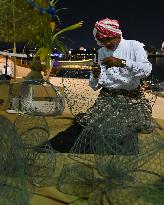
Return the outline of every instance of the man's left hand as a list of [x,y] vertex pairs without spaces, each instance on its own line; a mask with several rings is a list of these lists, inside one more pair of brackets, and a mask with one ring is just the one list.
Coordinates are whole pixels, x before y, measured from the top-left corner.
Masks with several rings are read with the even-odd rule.
[[102,60],[102,64],[107,65],[109,67],[113,67],[114,66],[118,67],[122,67],[122,59],[121,59],[114,57],[107,57]]

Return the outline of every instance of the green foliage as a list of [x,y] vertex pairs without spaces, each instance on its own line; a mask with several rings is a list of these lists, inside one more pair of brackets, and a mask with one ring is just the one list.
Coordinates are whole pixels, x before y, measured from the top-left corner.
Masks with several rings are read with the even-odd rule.
[[[38,59],[39,57],[40,61],[45,63],[48,70],[47,78],[48,78],[51,71],[51,64],[50,66],[51,59],[51,55],[55,47],[58,51],[59,51],[65,54],[67,51],[67,49],[63,43],[60,39],[61,34],[68,31],[74,30],[81,27],[83,24],[83,22],[82,21],[67,27],[62,29],[58,29],[55,21],[51,19],[50,18],[48,22],[44,27],[44,29],[42,26],[42,30],[36,37],[35,35],[33,40],[32,40],[37,50],[34,56],[34,60]],[[46,2],[42,0],[35,0],[35,4],[36,3],[41,6],[46,8],[47,6],[47,4],[43,4]],[[52,6],[55,7],[58,0],[52,0],[48,3]]]
[[64,45],[59,39],[58,36],[59,36],[63,33],[69,31],[74,30],[81,27],[83,23],[84,22],[80,22],[76,24],[72,25],[58,31],[57,30],[55,26],[55,22],[50,22],[49,28],[44,30],[42,34],[38,35],[34,40],[35,43],[38,50],[35,55],[34,58],[35,60],[38,56],[40,59],[40,60],[45,62],[48,69],[49,67],[50,69],[50,61],[52,52],[54,48],[56,48],[63,53],[66,53],[67,49]]
[[41,71],[43,70],[43,67],[39,59],[34,59],[36,60],[32,60],[30,63],[31,72],[29,73],[28,74],[24,79],[26,80],[30,80],[43,79],[43,75],[42,77]]
[[67,31],[74,30],[81,27],[83,25],[83,21],[79,22],[70,26],[67,27],[61,30],[55,34],[54,33],[53,39],[57,38],[56,37],[62,33]]
[[[41,15],[37,10],[32,8],[27,2],[26,0],[13,0],[15,1],[7,0],[1,0],[0,3],[0,37],[1,41],[14,43],[12,42],[26,42],[32,39],[41,33],[44,28],[45,30],[48,24],[48,23],[51,19],[50,15],[46,13],[45,13]],[[42,1],[44,0],[38,0],[38,2]]]
[[38,59],[36,59],[30,62],[30,64],[31,70],[36,71],[41,71],[42,70],[42,66],[40,60]]

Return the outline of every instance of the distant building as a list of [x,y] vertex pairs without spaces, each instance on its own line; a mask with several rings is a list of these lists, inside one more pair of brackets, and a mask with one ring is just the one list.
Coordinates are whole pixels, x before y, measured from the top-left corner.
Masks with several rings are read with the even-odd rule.
[[79,50],[85,50],[85,48],[84,47],[80,47]]
[[71,50],[71,54],[70,52],[67,58],[67,60],[83,60],[94,59],[94,58],[96,54],[96,50],[94,49],[86,49],[82,47],[79,48],[81,49],[75,49]]
[[69,49],[67,53],[61,53],[58,51],[57,50],[53,52],[52,56],[51,54],[52,59],[59,60],[57,61],[66,60],[74,61],[79,60],[85,60],[94,59],[94,58],[96,54],[96,50],[94,48],[92,49],[86,49],[83,47],[78,48],[80,49]]

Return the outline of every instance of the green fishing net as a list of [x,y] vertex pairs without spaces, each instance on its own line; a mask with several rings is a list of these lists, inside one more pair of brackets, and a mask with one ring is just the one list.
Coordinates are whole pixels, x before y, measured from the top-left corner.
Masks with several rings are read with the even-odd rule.
[[47,123],[44,117],[40,116],[18,115],[15,121],[14,125],[6,118],[1,115],[0,118],[0,133],[1,143],[0,162],[1,160],[0,169],[0,187],[1,191],[0,196],[0,204],[3,205],[24,205],[28,204],[31,197],[35,194],[33,191],[33,187],[38,186],[49,186],[53,184],[52,178],[54,175],[56,167],[56,156],[57,152],[50,147],[52,146],[48,145],[42,149],[39,145],[48,140],[49,136],[49,131]]
[[[93,91],[88,85],[88,80],[86,79],[77,79],[76,76],[76,70],[74,71],[70,70],[70,71],[67,71],[62,79],[62,84],[64,88],[65,101],[66,101],[68,108],[68,112],[71,112],[72,115],[75,116],[82,112],[84,112],[83,113],[87,111],[87,109],[93,105],[98,95],[98,92]],[[70,72],[73,73],[73,78],[69,78],[69,76]],[[75,74],[75,78],[74,76]]]
[[23,115],[19,115],[16,119],[14,125],[22,140],[23,147],[24,151],[25,165],[25,169],[28,180],[34,185],[39,186],[43,186],[52,183],[51,178],[53,175],[55,171],[56,165],[56,151],[51,148],[51,145],[46,144],[48,145],[45,147],[40,149],[40,145],[48,140],[49,136],[49,129],[46,120],[44,116],[40,116],[30,115],[25,114]]
[[[164,201],[164,188],[163,184],[164,176],[164,130],[152,116],[152,106],[155,102],[156,97],[151,95],[145,96],[141,90],[137,94],[131,93],[123,95],[115,92],[111,93],[99,94],[94,103],[90,102],[93,100],[90,90],[90,96],[85,98],[81,97],[90,89],[85,85],[81,83],[81,92],[77,92],[78,83],[71,84],[68,79],[64,79],[63,83],[66,88],[65,91],[66,100],[69,107],[76,120],[84,129],[74,144],[68,155],[68,159],[63,167],[58,179],[58,189],[64,193],[77,196],[80,199],[86,200],[89,205],[132,205],[136,204],[143,205],[162,205]],[[86,106],[83,112],[80,111],[80,100],[84,100],[83,102]]]
[[[58,184],[58,189],[66,194],[75,195],[80,198],[87,200],[89,205],[107,204],[122,205],[143,204],[141,205],[158,204],[163,205],[163,194],[164,188],[163,184],[164,174],[164,146],[162,134],[157,128],[150,134],[141,134],[135,136],[131,135],[127,144],[127,146],[117,143],[118,139],[114,140],[112,135],[106,130],[97,132],[99,128],[95,126],[93,130],[89,132],[84,131],[81,135],[68,155],[68,161],[64,166],[59,177]],[[89,145],[89,149],[85,148]],[[88,137],[92,135],[92,137]]]
[[25,165],[24,150],[22,146],[22,142],[13,125],[8,119],[1,115],[0,116],[0,140],[1,138],[0,149],[1,150],[0,155],[0,205],[28,205],[30,196],[27,190],[27,178],[25,172]]

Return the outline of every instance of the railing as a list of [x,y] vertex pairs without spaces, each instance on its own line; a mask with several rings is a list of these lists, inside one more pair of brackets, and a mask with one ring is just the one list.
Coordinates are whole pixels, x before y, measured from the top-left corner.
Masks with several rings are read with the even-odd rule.
[[[20,58],[16,58],[16,65],[29,68],[30,67],[29,64],[29,60],[21,58],[20,60]],[[9,58],[14,62],[14,58],[12,57]]]

